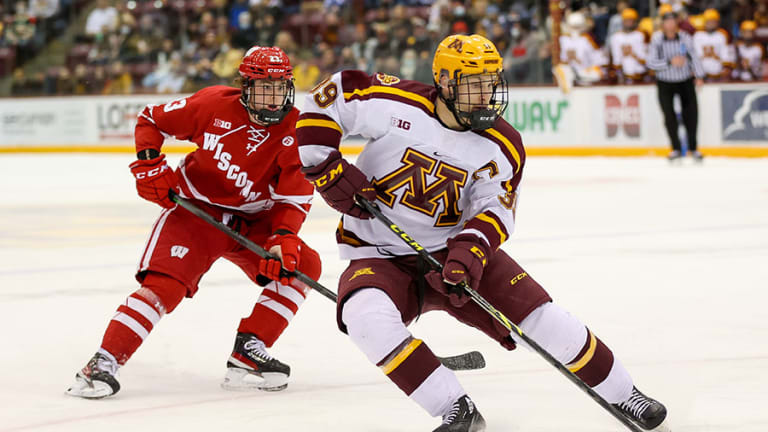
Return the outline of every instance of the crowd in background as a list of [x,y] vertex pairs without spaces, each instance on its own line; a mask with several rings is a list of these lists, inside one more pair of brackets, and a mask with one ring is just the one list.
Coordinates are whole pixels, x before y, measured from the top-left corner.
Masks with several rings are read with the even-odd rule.
[[[305,92],[330,73],[350,68],[389,73],[431,84],[431,57],[439,41],[449,33],[483,34],[494,42],[505,59],[505,72],[511,84],[553,83],[551,23],[547,0],[332,0],[317,1],[282,0],[140,0],[120,1],[36,0],[8,2],[0,4],[0,65],[11,62],[12,95],[33,95],[161,93],[191,92],[212,84],[232,84],[243,52],[253,45],[276,45],[286,51],[292,60],[297,90]],[[631,7],[637,16],[635,25],[643,32],[652,32],[657,24],[646,0],[584,2],[580,0],[565,1],[567,9],[563,31],[587,34],[606,61],[599,65],[603,70],[596,82],[617,82],[615,67],[611,67],[610,36],[622,31],[624,10]],[[719,12],[719,26],[737,39],[742,37],[742,22],[753,21],[758,28],[753,32],[764,47],[768,29],[768,0],[695,0],[689,3],[672,5],[690,32],[704,26],[697,17],[710,8]],[[46,64],[34,71],[26,65],[54,39],[68,32],[74,33],[59,64]],[[583,15],[583,29],[568,28],[570,14]],[[570,61],[566,46],[561,52],[561,61]],[[80,20],[73,11],[88,10]]]

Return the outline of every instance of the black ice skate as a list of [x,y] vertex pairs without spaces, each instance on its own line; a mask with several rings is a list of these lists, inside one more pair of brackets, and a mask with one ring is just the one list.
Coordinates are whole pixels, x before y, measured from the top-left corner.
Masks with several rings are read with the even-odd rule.
[[468,396],[464,395],[457,400],[453,405],[451,409],[447,414],[443,416],[443,423],[436,429],[432,432],[481,432],[485,430],[486,423],[483,417],[477,410],[474,404]]
[[692,158],[695,162],[700,163],[703,161],[703,157],[702,153],[697,150],[693,150],[695,151],[690,152],[690,154]]
[[119,365],[110,358],[100,353],[96,353],[90,360],[84,368],[76,374],[76,381],[66,392],[68,395],[90,399],[97,399],[102,398],[116,394],[120,390],[120,386],[116,378]]
[[274,358],[267,352],[265,344],[253,334],[245,333],[237,333],[234,350],[227,362],[227,373],[221,387],[227,390],[243,391],[252,390],[277,391],[285,389],[290,372],[290,367]]
[[667,411],[663,404],[653,399],[648,397],[634,387],[633,388],[631,395],[627,401],[613,405],[628,418],[644,429],[656,431],[667,431],[669,430],[663,423],[667,415]]
[[681,152],[677,150],[673,150],[668,154],[667,159],[671,162],[675,162],[681,160],[682,156]]

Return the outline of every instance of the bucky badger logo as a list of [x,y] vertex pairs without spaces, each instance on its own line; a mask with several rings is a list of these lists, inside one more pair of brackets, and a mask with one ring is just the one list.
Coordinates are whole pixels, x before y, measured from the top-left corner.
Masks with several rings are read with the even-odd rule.
[[389,86],[396,84],[400,82],[400,78],[399,78],[395,76],[382,73],[377,73],[376,78],[381,84]]

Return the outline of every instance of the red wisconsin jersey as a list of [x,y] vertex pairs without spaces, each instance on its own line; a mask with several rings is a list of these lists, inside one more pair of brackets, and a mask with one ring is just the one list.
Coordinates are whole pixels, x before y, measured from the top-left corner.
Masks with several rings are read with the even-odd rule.
[[250,215],[274,208],[273,229],[288,229],[296,234],[309,210],[314,188],[303,176],[297,150],[295,126],[299,113],[295,107],[280,124],[264,127],[252,122],[240,101],[241,90],[224,86],[214,86],[203,89],[191,96],[159,105],[147,105],[139,116],[135,131],[136,148],[139,152],[148,149],[160,150],[165,137],[194,142],[199,148],[186,156],[176,171],[182,195],[224,208]]

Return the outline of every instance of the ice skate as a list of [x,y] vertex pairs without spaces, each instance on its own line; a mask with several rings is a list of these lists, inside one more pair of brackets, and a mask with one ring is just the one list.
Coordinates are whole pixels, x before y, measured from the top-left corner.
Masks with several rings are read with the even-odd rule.
[[116,394],[120,389],[120,385],[116,378],[119,366],[114,360],[100,353],[96,353],[90,360],[85,367],[76,374],[76,381],[66,392],[68,395],[90,399],[98,399],[110,396]]
[[256,390],[273,391],[279,391],[287,388],[290,367],[274,358],[267,352],[265,344],[253,334],[243,333],[238,333],[233,351],[227,363],[227,372],[222,387],[227,390],[242,391]]
[[481,432],[485,430],[486,423],[483,417],[477,410],[474,404],[469,397],[465,395],[459,398],[453,405],[451,409],[447,414],[443,416],[443,423],[436,429],[432,432]]
[[648,397],[634,387],[628,400],[614,405],[628,418],[644,429],[659,432],[668,432],[671,430],[663,423],[667,415],[667,411],[663,404],[653,399]]
[[667,159],[672,163],[678,162],[681,160],[682,156],[681,152],[677,150],[673,150],[668,154]]
[[691,158],[696,162],[699,163],[703,162],[703,157],[702,153],[697,150],[695,150],[690,153]]

